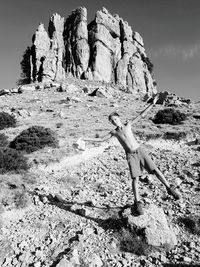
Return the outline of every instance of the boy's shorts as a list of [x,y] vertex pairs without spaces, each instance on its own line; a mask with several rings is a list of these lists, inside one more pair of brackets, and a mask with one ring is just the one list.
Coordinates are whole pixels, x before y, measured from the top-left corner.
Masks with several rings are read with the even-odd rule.
[[149,172],[147,173],[151,173],[157,168],[156,166],[148,154],[140,147],[138,149],[133,152],[129,153],[126,154],[126,158],[128,163],[132,178],[134,178],[142,175],[143,168],[144,168]]

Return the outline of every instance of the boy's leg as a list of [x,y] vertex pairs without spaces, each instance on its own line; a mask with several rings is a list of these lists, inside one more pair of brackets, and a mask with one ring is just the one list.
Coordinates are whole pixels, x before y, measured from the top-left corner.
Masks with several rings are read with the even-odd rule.
[[132,188],[135,199],[132,212],[133,215],[143,215],[144,213],[144,212],[142,208],[142,204],[139,200],[139,194],[138,185],[139,177],[133,177],[132,180]]
[[164,184],[166,188],[169,188],[170,186],[163,174],[157,167],[153,172],[153,174],[157,175],[156,176],[160,181],[160,182]]
[[132,188],[135,199],[133,207],[131,208],[133,216],[134,215],[140,215],[144,214],[144,213],[142,209],[142,204],[139,200],[139,194],[138,185],[139,177],[142,173],[141,167],[140,166],[140,162],[138,157],[138,153],[133,153],[135,154],[131,154],[127,155],[127,160],[129,167],[130,172],[132,180]]
[[165,178],[163,174],[157,167],[148,154],[146,154],[142,149],[141,151],[141,160],[143,165],[148,172],[151,173],[155,174],[156,176],[160,181],[160,182],[164,184],[167,190],[168,194],[172,195],[176,200],[180,199],[181,197],[181,195],[173,189]]
[[181,197],[181,196],[176,190],[172,188],[165,178],[161,171],[157,168],[152,172],[156,175],[156,176],[161,182],[162,183],[164,184],[167,190],[168,194],[172,195],[176,200],[180,199]]
[[135,201],[139,201],[139,196],[138,183],[139,177],[135,177],[133,178],[132,179],[132,188],[135,199]]

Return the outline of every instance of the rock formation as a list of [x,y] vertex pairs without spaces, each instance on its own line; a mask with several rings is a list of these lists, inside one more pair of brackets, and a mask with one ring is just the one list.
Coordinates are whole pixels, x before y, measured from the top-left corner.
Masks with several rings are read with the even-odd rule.
[[[152,65],[145,52],[143,40],[139,33],[133,32],[130,26],[117,15],[112,15],[104,8],[96,13],[95,18],[91,23],[87,23],[87,9],[80,7],[73,11],[71,15],[65,21],[60,15],[54,14],[49,21],[48,33],[44,28],[43,24],[40,24],[33,38],[32,48],[27,50],[29,54],[24,57],[26,61],[23,65],[27,66],[26,73],[30,73],[29,80],[33,82],[39,81],[61,81],[68,77],[72,76],[77,78],[93,80],[117,84],[122,87],[127,88],[133,92],[139,92],[152,94],[156,92],[155,84],[152,75]],[[22,72],[24,77],[24,68]]]

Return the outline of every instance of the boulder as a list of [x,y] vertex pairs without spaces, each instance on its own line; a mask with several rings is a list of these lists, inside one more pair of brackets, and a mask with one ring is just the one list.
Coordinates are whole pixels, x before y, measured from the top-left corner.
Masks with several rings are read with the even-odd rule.
[[162,209],[155,206],[155,205],[151,204],[148,208],[145,209],[145,211],[144,215],[139,216],[135,216],[131,215],[131,210],[130,208],[126,209],[123,213],[123,217],[126,219],[128,227],[132,230],[131,231],[142,237],[143,241],[147,244],[153,247],[159,248],[163,248],[167,250],[170,250],[174,248],[177,244],[177,239],[175,234],[172,229],[168,224],[166,217],[163,210]]
[[98,87],[100,88],[97,88],[91,93],[88,95],[93,96],[101,97],[110,98],[111,96],[111,95],[109,91],[108,89],[107,91],[107,89],[103,87]]
[[35,89],[36,89],[34,85],[23,85],[18,88],[18,92],[21,93],[29,91],[35,91]]

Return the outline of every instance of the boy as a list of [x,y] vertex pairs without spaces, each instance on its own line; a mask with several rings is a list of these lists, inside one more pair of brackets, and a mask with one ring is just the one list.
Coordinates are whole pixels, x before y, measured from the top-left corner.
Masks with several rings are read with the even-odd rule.
[[[173,196],[176,200],[180,199],[180,194],[173,189],[171,187],[167,181],[164,176],[154,163],[150,157],[141,147],[134,136],[131,127],[131,121],[129,121],[124,124],[121,121],[118,113],[114,112],[109,115],[108,120],[117,128],[102,137],[96,138],[83,138],[84,141],[89,141],[102,142],[107,140],[114,136],[116,137],[124,149],[126,154],[126,157],[128,164],[132,180],[132,186],[133,192],[135,199],[133,209],[135,215],[140,215],[144,214],[140,200],[139,201],[138,182],[139,178],[142,174],[142,169],[145,168],[150,174],[155,174],[158,179],[164,184],[168,193]],[[151,109],[158,99],[158,95],[156,95],[153,100],[153,103],[151,104],[145,109],[132,121],[133,123],[137,121],[147,113]]]

